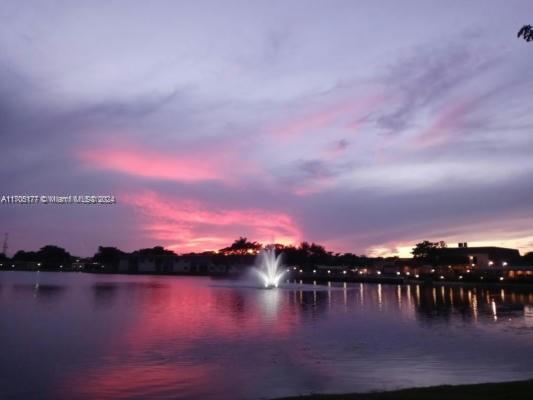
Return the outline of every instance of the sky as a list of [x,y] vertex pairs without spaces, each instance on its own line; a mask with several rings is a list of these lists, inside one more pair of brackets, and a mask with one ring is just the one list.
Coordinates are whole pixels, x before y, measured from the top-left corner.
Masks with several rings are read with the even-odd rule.
[[1,1],[0,6],[0,193],[6,195],[115,195],[115,205],[0,205],[0,230],[9,233],[9,255],[20,249],[35,250],[46,244],[57,244],[80,256],[93,255],[99,245],[116,246],[126,251],[160,244],[179,253],[223,248],[240,236],[266,243],[296,244],[304,240],[321,243],[332,251],[371,255],[407,255],[415,243],[425,239],[520,248],[521,252],[533,251],[533,45],[515,37],[522,24],[533,23],[532,1],[223,1]]

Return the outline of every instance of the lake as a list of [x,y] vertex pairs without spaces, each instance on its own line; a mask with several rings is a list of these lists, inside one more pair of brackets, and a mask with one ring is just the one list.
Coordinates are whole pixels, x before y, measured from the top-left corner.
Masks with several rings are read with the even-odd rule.
[[533,290],[500,288],[330,283],[326,285],[292,283],[282,288],[270,290],[256,289],[251,283],[198,277],[111,275],[74,273],[2,271],[0,278],[0,399],[260,399],[300,394],[366,391],[418,386],[512,380],[533,377]]

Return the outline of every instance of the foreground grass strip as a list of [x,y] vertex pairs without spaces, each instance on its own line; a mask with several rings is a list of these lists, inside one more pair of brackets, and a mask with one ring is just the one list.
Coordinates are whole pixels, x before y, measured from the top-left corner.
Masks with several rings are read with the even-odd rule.
[[447,386],[438,386],[423,388],[404,389],[396,391],[365,393],[297,396],[284,398],[279,400],[296,400],[294,399],[307,400],[533,400],[533,380],[467,385]]

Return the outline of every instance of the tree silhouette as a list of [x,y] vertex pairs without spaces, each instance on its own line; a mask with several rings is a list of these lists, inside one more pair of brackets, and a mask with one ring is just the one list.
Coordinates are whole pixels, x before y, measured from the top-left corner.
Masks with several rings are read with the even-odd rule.
[[69,268],[71,264],[72,258],[70,254],[63,248],[53,245],[46,245],[36,252],[31,251],[27,252],[21,250],[16,253],[13,258],[14,261],[27,262],[37,262],[41,263],[41,268],[45,270],[48,269],[58,269],[61,267]]
[[517,35],[518,38],[523,37],[523,39],[527,41],[528,42],[533,41],[533,29],[532,25],[524,25],[519,31]]
[[145,248],[134,251],[132,254],[137,255],[148,257],[153,256],[177,256],[175,252],[168,250],[161,246],[156,246],[152,248]]
[[28,262],[37,262],[39,258],[37,252],[33,251],[28,251],[20,250],[15,253],[13,257],[13,261]]
[[448,247],[444,241],[436,242],[432,242],[425,240],[415,245],[411,252],[413,254],[413,258],[416,259],[433,264],[437,264],[438,254],[438,249],[442,249]]
[[219,250],[219,252],[225,255],[236,255],[257,254],[261,250],[262,246],[259,242],[251,242],[245,237],[241,237],[233,242],[231,246],[224,248]]
[[127,254],[115,247],[109,247],[99,246],[98,251],[93,257],[93,261],[116,270],[118,266],[120,259]]

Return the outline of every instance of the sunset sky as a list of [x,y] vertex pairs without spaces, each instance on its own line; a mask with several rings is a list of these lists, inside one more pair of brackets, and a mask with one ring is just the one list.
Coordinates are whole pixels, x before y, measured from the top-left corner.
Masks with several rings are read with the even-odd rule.
[[57,244],[80,256],[92,255],[99,245],[113,245],[127,251],[159,245],[181,252],[223,248],[240,235],[262,242],[298,243],[303,240],[319,242],[334,251],[373,255],[406,255],[414,243],[423,239],[517,247],[523,252],[533,250],[533,44],[515,38],[520,26],[533,22],[533,1],[520,1],[116,1],[2,1],[0,5],[0,194],[113,194],[119,203],[107,206],[59,205],[0,205],[0,230],[9,233],[9,256],[19,249],[34,250],[46,244]]

